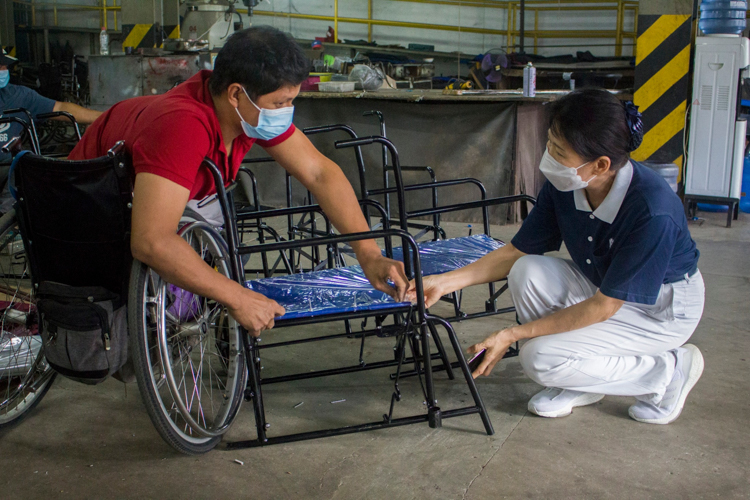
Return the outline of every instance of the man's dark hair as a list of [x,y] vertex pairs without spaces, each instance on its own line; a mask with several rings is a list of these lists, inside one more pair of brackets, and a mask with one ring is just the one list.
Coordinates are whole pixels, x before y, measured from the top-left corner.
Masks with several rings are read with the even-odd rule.
[[551,104],[550,128],[554,135],[565,139],[574,151],[584,160],[591,161],[603,156],[610,157],[612,170],[617,170],[626,164],[629,159],[629,153],[639,146],[642,136],[642,126],[640,126],[640,116],[633,118],[626,105],[608,91],[594,88],[588,88],[572,92]]
[[224,92],[232,83],[238,83],[244,86],[253,101],[260,96],[273,92],[287,85],[295,86],[300,84],[308,77],[310,64],[302,49],[292,37],[281,31],[269,26],[260,26],[245,29],[234,33],[220,50],[215,60],[213,73],[210,78],[209,88],[212,95],[217,96]]

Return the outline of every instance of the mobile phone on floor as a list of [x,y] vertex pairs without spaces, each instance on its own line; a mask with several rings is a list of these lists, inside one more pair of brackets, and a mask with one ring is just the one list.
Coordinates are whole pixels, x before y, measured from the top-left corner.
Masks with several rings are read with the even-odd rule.
[[486,353],[486,349],[482,349],[467,361],[468,366],[470,371],[473,372],[476,370],[483,361]]

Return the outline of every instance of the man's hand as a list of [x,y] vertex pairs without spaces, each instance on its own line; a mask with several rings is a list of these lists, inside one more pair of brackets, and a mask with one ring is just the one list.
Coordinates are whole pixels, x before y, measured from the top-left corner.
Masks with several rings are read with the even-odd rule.
[[246,289],[244,289],[232,306],[227,308],[231,316],[244,327],[255,337],[259,337],[263,330],[271,330],[274,326],[275,318],[284,315],[285,309],[275,301],[267,298],[260,294]]
[[[444,275],[433,275],[422,278],[425,306],[427,309],[439,301],[441,297],[451,292],[447,289],[442,276]],[[417,298],[415,282],[412,279],[407,294],[407,299],[412,302],[416,302]]]
[[[409,286],[409,282],[405,273],[403,263],[384,257],[379,252],[373,256],[358,259],[365,275],[374,288],[391,296],[395,301],[400,302],[404,301]],[[395,287],[388,283],[389,280],[393,282]]]
[[480,343],[470,346],[467,350],[468,353],[475,354],[479,352],[483,349],[487,349],[483,360],[479,367],[471,374],[475,379],[481,375],[489,376],[494,367],[504,356],[511,344],[516,341],[512,334],[511,329],[504,329],[493,334]]

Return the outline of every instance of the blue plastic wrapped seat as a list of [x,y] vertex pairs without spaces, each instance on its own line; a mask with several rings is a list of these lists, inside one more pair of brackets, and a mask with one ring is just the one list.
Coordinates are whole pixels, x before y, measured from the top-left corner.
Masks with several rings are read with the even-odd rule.
[[[465,266],[479,259],[488,253],[501,247],[505,244],[484,234],[478,234],[470,236],[451,239],[426,242],[419,245],[420,251],[420,260],[423,276],[445,273]],[[393,249],[394,260],[403,260],[403,253],[401,247]]]
[[[348,267],[248,281],[246,287],[276,301],[286,309],[286,313],[280,320],[339,313],[390,308],[397,304],[390,296],[373,288],[366,278],[360,266],[348,266]],[[420,244],[420,258],[423,275],[441,274],[467,265],[505,244],[485,235],[472,235],[474,236],[428,242]],[[400,261],[403,257],[402,248],[394,248],[394,258]]]

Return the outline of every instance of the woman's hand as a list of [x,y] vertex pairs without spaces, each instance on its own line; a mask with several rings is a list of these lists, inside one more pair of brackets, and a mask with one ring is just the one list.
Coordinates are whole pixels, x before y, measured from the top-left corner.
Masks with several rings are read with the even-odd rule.
[[509,348],[516,340],[512,333],[512,329],[505,329],[492,334],[483,341],[468,348],[467,352],[473,354],[477,353],[483,349],[487,349],[483,360],[479,367],[471,374],[475,379],[481,375],[489,376],[494,367],[503,357]]
[[[438,301],[444,295],[452,291],[448,290],[441,275],[430,275],[432,276],[423,277],[422,280],[425,304],[426,309],[430,307]],[[407,299],[414,303],[417,299],[416,286],[414,280],[411,280],[409,284],[409,288],[407,292]]]

